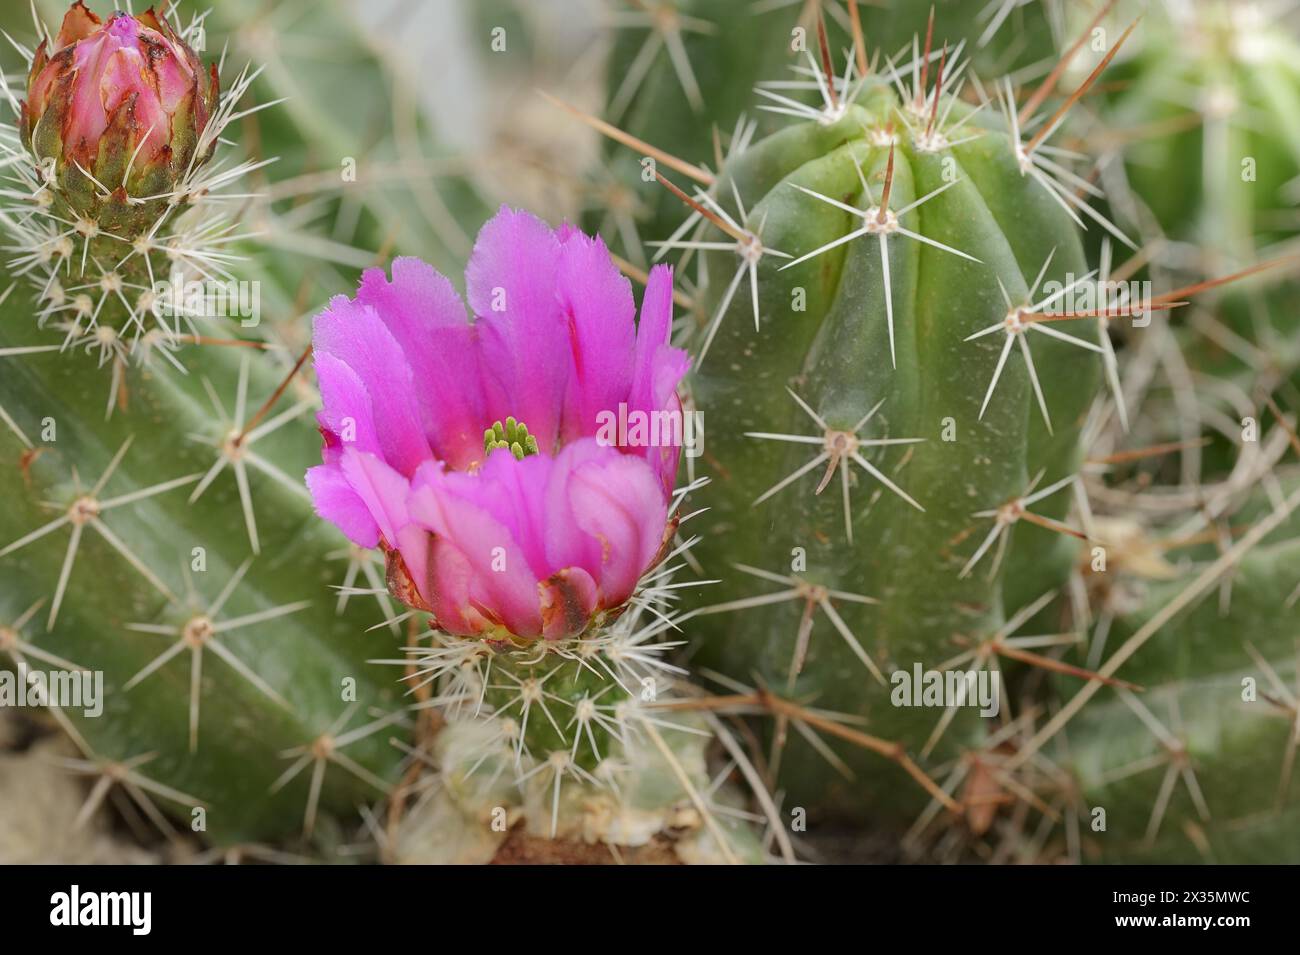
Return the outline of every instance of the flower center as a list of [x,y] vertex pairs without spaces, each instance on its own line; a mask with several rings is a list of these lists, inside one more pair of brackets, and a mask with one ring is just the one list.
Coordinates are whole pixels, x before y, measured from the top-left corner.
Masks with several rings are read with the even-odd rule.
[[525,456],[539,454],[536,438],[530,434],[526,425],[512,417],[507,417],[504,424],[499,420],[484,432],[484,448],[485,456],[499,448],[508,448],[517,460],[522,460]]

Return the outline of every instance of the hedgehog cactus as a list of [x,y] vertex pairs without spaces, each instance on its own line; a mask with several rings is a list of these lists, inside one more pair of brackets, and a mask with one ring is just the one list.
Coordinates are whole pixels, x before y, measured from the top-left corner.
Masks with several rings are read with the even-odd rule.
[[[1295,209],[1300,181],[1300,132],[1293,121],[1300,110],[1300,43],[1293,32],[1270,23],[1269,5],[1254,2],[1228,3],[1206,0],[1155,9],[1141,49],[1120,68],[1118,90],[1103,104],[1099,123],[1087,135],[1120,146],[1123,162],[1110,163],[1102,175],[1118,219],[1180,244],[1157,256],[1157,263],[1221,274],[1295,251]],[[1271,373],[1297,381],[1300,353],[1295,344],[1299,326],[1286,304],[1295,291],[1289,277],[1279,271],[1249,290],[1230,292],[1214,317],[1234,334],[1264,346],[1259,354],[1243,359],[1223,347],[1221,336],[1202,337],[1208,323],[1201,314],[1185,344],[1190,362],[1219,377],[1251,378],[1264,363]]]
[[[1257,247],[1295,234],[1264,219],[1296,168],[1294,143],[1254,128],[1295,99],[1285,37],[1241,33],[1241,7],[1200,6],[1184,83],[1204,88],[1205,128],[1146,140],[1186,91],[1163,86],[1183,61],[1131,27],[1092,50],[1061,35],[1062,59],[1030,90],[989,75],[1038,61],[1045,31],[1081,27],[1053,3],[905,3],[883,12],[825,0],[782,13],[778,4],[731,30],[732,3],[638,3],[611,73],[613,121],[658,212],[684,202],[686,223],[664,225],[646,257],[677,256],[674,270],[617,261],[600,238],[463,196],[462,221],[420,232],[401,193],[363,192],[354,248],[292,230],[332,200],[285,218],[237,184],[271,160],[228,155],[258,73],[248,68],[223,85],[173,11],[97,16],[79,1],[27,57],[25,95],[7,90],[15,125],[0,129],[10,281],[0,293],[0,651],[15,667],[102,673],[102,706],[48,708],[82,754],[67,765],[94,778],[83,817],[108,797],[169,833],[188,827],[219,848],[264,841],[334,859],[357,809],[378,857],[390,861],[793,861],[790,819],[807,812],[812,840],[836,827],[890,829],[914,859],[1292,860],[1297,828],[1295,607],[1300,595],[1300,484],[1286,457],[1300,449],[1284,386],[1296,362],[1278,348],[1266,373],[1222,368],[1179,318],[1229,314],[1233,355],[1250,354],[1249,325],[1212,295],[1183,310],[1188,299],[1260,270]],[[346,96],[332,63],[318,84],[272,69],[299,126],[269,125],[258,141],[333,156],[356,139],[319,100]],[[1152,236],[1146,204],[1169,235],[1209,251],[1192,269],[1152,244],[1119,263],[1112,252]],[[1129,77],[1087,124],[1075,106],[1135,46]],[[927,696],[936,673],[995,673],[991,695]],[[1238,152],[1258,160],[1259,185],[1248,195],[1210,169]],[[757,90],[761,121],[733,115],[774,63],[795,71]],[[681,431],[697,412],[708,426],[679,480]],[[294,258],[296,245],[331,256],[319,290]],[[1123,146],[1126,164],[1085,165],[1093,137]],[[271,28],[231,0],[241,37],[264,45]],[[1191,177],[1202,155],[1201,180],[1143,181],[1151,156]],[[1031,27],[1023,50],[998,32],[1013,18]],[[1231,87],[1252,109],[1239,118],[1215,92]],[[1162,293],[1111,282],[1151,274]],[[250,241],[264,227],[279,241],[273,256]],[[1087,38],[1118,1],[1087,11]],[[714,63],[692,63],[704,45],[726,50]],[[443,276],[465,265],[465,297]],[[253,292],[284,313],[264,322]]]
[[[103,714],[51,708],[86,757],[71,764],[95,780],[88,812],[116,786],[167,833],[177,823],[222,844],[284,837],[386,790],[400,756],[377,731],[399,734],[396,688],[363,665],[368,652],[354,637],[373,621],[356,601],[342,618],[321,594],[340,541],[311,523],[310,501],[293,472],[316,441],[304,418],[313,401],[310,387],[285,377],[266,341],[229,339],[229,327],[257,325],[250,292],[229,270],[240,235],[226,193],[253,164],[212,155],[250,84],[248,70],[218,99],[215,70],[206,74],[189,44],[190,31],[150,11],[134,16],[117,12],[104,24],[79,2],[68,11],[58,37],[37,47],[17,134],[6,138],[7,164],[18,183],[3,221],[17,255],[3,320],[4,496],[0,552],[6,575],[0,606],[4,650],[16,662],[103,674]],[[208,295],[214,286],[234,292],[217,306]]]
[[[1139,710],[1143,685],[1161,700],[1200,693],[1195,744],[1162,743],[1173,778],[1187,778],[1198,758],[1228,816],[1266,809],[1258,799],[1223,796],[1281,731],[1255,713],[1239,719],[1224,701],[1247,675],[1285,686],[1291,664],[1270,638],[1252,656],[1235,641],[1212,696],[1203,692],[1214,665],[1193,673],[1150,648],[1151,667],[1124,666],[1158,632],[1163,646],[1210,640],[1209,629],[1161,631],[1228,574],[1285,622],[1290,605],[1279,588],[1296,573],[1285,545],[1244,563],[1251,547],[1276,538],[1297,500],[1276,492],[1246,541],[1198,553],[1194,571],[1158,560],[1164,603],[1137,619],[1120,592],[1141,592],[1144,547],[1146,518],[1093,513],[1099,466],[1083,464],[1102,432],[1127,430],[1131,415],[1110,333],[1132,322],[1135,332],[1209,283],[1155,296],[1111,285],[1111,247],[1134,241],[1086,201],[1100,192],[1069,166],[1078,156],[1053,144],[1069,113],[1134,31],[1132,26],[1106,49],[1060,108],[1048,104],[1080,42],[1037,90],[1018,98],[1009,84],[995,86],[1001,120],[959,95],[963,68],[940,29],[915,45],[911,60],[872,73],[858,37],[844,79],[837,79],[824,33],[797,82],[820,103],[790,94],[782,109],[803,122],[736,148],[716,176],[701,167],[672,166],[697,181],[689,221],[658,247],[698,259],[695,310],[681,338],[701,359],[689,382],[691,403],[710,420],[705,460],[714,481],[690,497],[712,517],[696,555],[722,587],[695,599],[693,626],[706,636],[696,659],[719,671],[730,690],[753,682],[772,713],[770,779],[823,821],[914,824],[908,848],[931,846],[937,809],[958,820],[964,846],[988,832],[1001,801],[1037,806],[1066,827],[1077,859],[1080,828],[1100,806],[1119,816],[1114,833],[1093,843],[1087,857],[1141,857],[1161,834],[1165,859],[1205,848],[1199,792],[1170,804],[1170,777],[1152,774],[1116,790],[1108,774],[1151,766],[1151,711]],[[997,669],[1004,679],[1002,722],[991,728],[968,706],[909,706],[890,692],[914,671]],[[1258,858],[1262,831],[1287,832],[1286,815],[1261,827],[1222,826],[1209,837],[1226,857]],[[1238,476],[1213,492],[1215,517],[1166,527],[1168,535],[1238,513],[1249,479]],[[1041,752],[1074,716],[1066,764],[1054,776],[1041,772]],[[1067,707],[1055,720],[1033,721],[1044,670]],[[1139,425],[1156,447],[1184,436],[1168,417]],[[860,744],[846,756],[810,736],[814,727]],[[1085,226],[1104,248],[1100,271],[1085,265]],[[1285,418],[1262,456],[1275,463],[1286,448]],[[918,788],[873,760],[883,753],[923,784]],[[1107,659],[1106,628],[1134,640]],[[825,724],[826,715],[861,723],[867,737]],[[1032,858],[1044,845],[1008,839],[1017,858]],[[1093,587],[1117,601],[1092,616]],[[1217,633],[1234,632],[1234,621],[1209,608]],[[942,793],[919,772],[913,757],[942,779]],[[1285,717],[1291,693],[1269,695]],[[772,699],[773,691],[805,702],[802,709]],[[1229,736],[1256,756],[1227,753]],[[1151,334],[1155,348],[1172,340],[1163,327]],[[1270,583],[1261,591],[1251,579],[1263,567]],[[1126,747],[1106,753],[1118,733]]]
[[[714,172],[728,154],[738,154],[753,136],[760,122],[790,109],[791,69],[802,70],[808,84],[807,57],[816,53],[819,10],[824,16],[829,45],[837,52],[852,43],[855,28],[870,42],[877,66],[884,69],[917,54],[911,45],[923,43],[934,4],[928,1],[852,5],[840,2],[752,2],[748,0],[646,0],[619,11],[607,95],[603,118],[634,137]],[[958,53],[1004,71],[1013,69],[1016,51],[1036,50],[1049,40],[1050,11],[1043,4],[991,3],[986,0],[948,0],[938,5],[944,30],[953,41],[966,37]],[[630,192],[617,209],[604,210],[591,221],[617,222],[619,235],[656,240],[673,231],[679,214],[672,196]],[[640,171],[627,153],[610,147],[606,160],[621,182],[631,181]],[[644,255],[639,240],[618,251],[639,263]]]
[[[118,786],[166,834],[187,826],[218,846],[302,838],[306,851],[327,855],[350,811],[382,799],[410,769],[439,763],[448,784],[432,804],[395,797],[393,824],[407,807],[417,829],[425,811],[454,813],[469,843],[388,846],[391,859],[437,850],[446,861],[486,861],[521,821],[538,837],[642,846],[670,828],[682,857],[758,858],[738,818],[721,824],[712,809],[732,798],[708,776],[706,720],[652,715],[669,698],[676,669],[665,661],[676,558],[677,446],[624,447],[595,436],[600,411],[675,409],[685,355],[665,343],[671,325],[670,270],[659,269],[638,330],[631,292],[599,241],[510,212],[490,223],[470,264],[469,301],[480,321],[467,323],[449,283],[421,261],[397,258],[392,277],[368,272],[355,303],[340,295],[316,318],[313,367],[276,342],[288,328],[263,326],[253,283],[235,279],[249,237],[232,215],[231,186],[266,161],[230,162],[219,150],[256,76],[246,69],[223,95],[190,46],[191,32],[151,11],[99,20],[78,2],[32,57],[27,97],[3,146],[21,189],[2,221],[18,251],[5,317],[0,408],[7,457],[0,555],[10,566],[0,601],[0,647],[15,663],[103,675],[102,713],[52,703],[50,712],[85,755],[69,765],[96,778],[85,815]],[[548,374],[528,371],[537,354],[549,355]],[[325,435],[325,463],[304,476]],[[416,642],[397,654],[403,623]],[[411,607],[399,615],[388,592]],[[319,401],[319,432],[308,422]]]
[[[724,168],[715,190],[720,216],[739,230],[736,253],[712,252],[706,264],[712,278],[702,339],[711,344],[691,390],[697,406],[726,416],[708,430],[708,450],[724,473],[699,495],[715,517],[698,552],[708,571],[727,578],[724,608],[780,602],[761,641],[742,613],[728,614],[709,651],[734,674],[758,665],[765,679],[829,709],[867,715],[874,733],[923,745],[937,720],[933,710],[892,708],[884,675],[917,662],[932,670],[955,654],[954,633],[977,643],[991,637],[1023,603],[1038,597],[1071,562],[1073,539],[1058,533],[1079,461],[1079,432],[1102,370],[1095,338],[1071,321],[1068,295],[1089,278],[1076,222],[1034,162],[1040,142],[1023,143],[1010,124],[975,115],[952,95],[958,64],[920,66],[905,100],[881,78],[860,81],[861,91],[752,146]],[[791,797],[862,814],[878,808],[817,767],[799,765],[790,778],[805,781]],[[726,277],[757,268],[757,299]],[[1002,557],[1010,542],[1036,553],[1032,564]],[[968,723],[947,730],[940,753],[973,728]],[[913,804],[920,791],[901,788],[883,801]]]

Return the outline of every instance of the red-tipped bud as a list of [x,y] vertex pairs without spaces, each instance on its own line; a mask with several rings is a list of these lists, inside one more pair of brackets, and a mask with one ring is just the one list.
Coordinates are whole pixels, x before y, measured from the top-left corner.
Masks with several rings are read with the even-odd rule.
[[190,170],[208,157],[197,153],[218,101],[218,82],[215,68],[206,74],[197,55],[152,8],[135,16],[115,11],[105,23],[78,0],[67,13],[52,47],[44,40],[34,54],[21,121],[23,139],[36,158],[40,173],[76,213],[110,229],[145,223],[139,200],[171,193]]

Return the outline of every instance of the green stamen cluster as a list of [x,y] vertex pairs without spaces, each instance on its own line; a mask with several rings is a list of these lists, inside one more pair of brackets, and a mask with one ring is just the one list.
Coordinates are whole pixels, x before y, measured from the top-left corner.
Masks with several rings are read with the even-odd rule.
[[484,432],[484,448],[485,456],[499,448],[508,448],[517,460],[521,460],[525,457],[539,453],[536,438],[530,434],[526,425],[511,417],[507,417],[504,424],[499,420]]

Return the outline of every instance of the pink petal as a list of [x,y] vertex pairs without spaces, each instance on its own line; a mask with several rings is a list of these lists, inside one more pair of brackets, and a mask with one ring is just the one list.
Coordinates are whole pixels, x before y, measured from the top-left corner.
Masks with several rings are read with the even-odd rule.
[[547,562],[552,569],[579,566],[594,572],[600,567],[602,556],[601,543],[579,527],[570,495],[570,486],[574,472],[605,456],[619,456],[617,449],[601,446],[596,440],[589,438],[566,445],[555,459],[546,491],[545,514]]
[[422,528],[413,526],[412,531],[421,534],[427,539],[429,550],[426,573],[420,580],[419,586],[422,594],[432,609],[438,628],[457,635],[470,636],[483,632],[490,623],[472,606],[471,583],[475,574],[469,562],[455,546],[430,534]]
[[374,455],[346,448],[341,457],[340,468],[349,485],[367,507],[385,540],[395,545],[398,537],[398,532],[410,522],[406,504],[410,489],[410,481]]
[[370,398],[362,381],[348,365],[333,355],[325,352],[317,352],[314,356],[314,364],[323,406],[317,417],[321,426],[331,432],[339,446],[350,446],[362,451],[377,455],[383,455],[375,428]]
[[147,31],[150,40],[168,49],[168,55],[149,59],[154,79],[154,83],[162,109],[170,116],[174,113],[186,96],[194,87],[194,72],[184,55],[170,41],[153,31]]
[[378,545],[380,534],[379,527],[365,503],[348,482],[340,468],[332,465],[321,465],[309,469],[306,474],[306,481],[317,514],[336,525],[351,541],[361,547],[372,548]]
[[[672,270],[666,266],[657,266],[651,270],[643,299],[637,333],[634,378],[628,406],[649,415],[660,410],[681,414],[681,403],[675,391],[688,370],[690,361],[687,353],[668,344],[672,322]],[[670,447],[650,447],[643,452],[658,476],[665,493],[670,493],[675,483],[681,449]]]
[[526,212],[515,212],[504,206],[480,231],[466,271],[468,302],[477,319],[485,373],[495,388],[494,405],[488,409],[495,421],[511,416],[526,423],[542,450],[550,453],[558,438],[569,366],[568,343],[559,332],[562,320],[556,296],[560,243],[547,225]]
[[476,332],[469,323],[463,304],[450,282],[431,266],[416,258],[402,257],[393,261],[391,282],[380,268],[365,271],[357,296],[357,302],[372,307],[395,339],[411,368],[417,387],[422,424],[430,446],[438,458],[461,469],[482,457],[484,431],[495,419],[489,418]]
[[664,408],[667,395],[661,392],[667,380],[660,369],[679,376],[670,383],[673,390],[688,367],[689,359],[685,351],[668,346],[671,333],[673,304],[672,295],[672,272],[671,267],[660,265],[651,270],[643,298],[636,336],[634,370],[629,402],[632,407],[647,411]]
[[99,80],[102,61],[106,54],[107,38],[102,33],[78,44],[74,50],[74,71],[70,108],[64,119],[63,141],[66,149],[85,154],[87,159],[93,161],[95,147],[107,127],[107,116],[104,109]]
[[601,412],[617,415],[620,403],[625,402],[632,382],[635,341],[635,306],[629,281],[616,269],[603,242],[576,232],[563,246],[559,263],[558,286],[559,303],[567,322],[571,368],[565,404],[564,439],[568,441],[595,433]]
[[487,459],[477,475],[447,476],[468,496],[475,496],[483,507],[509,531],[524,553],[535,579],[541,579],[560,569],[547,561],[546,543],[549,531],[545,518],[545,496],[554,460],[542,455],[532,455],[518,461],[507,449],[496,449]]
[[454,548],[469,570],[468,592],[473,603],[486,615],[501,622],[511,633],[524,637],[539,636],[542,630],[537,579],[517,541],[506,526],[492,516],[487,500],[491,492],[467,482],[447,478],[460,478],[464,475],[447,475],[430,466],[419,472],[409,506],[413,520],[439,537],[440,542]]
[[595,565],[585,564],[600,586],[603,607],[616,607],[628,599],[661,546],[667,518],[667,505],[657,477],[646,461],[638,457],[620,454],[614,449],[602,448],[600,452],[571,470],[566,486],[567,498],[576,526],[599,544],[599,560]]
[[419,464],[433,457],[419,419],[420,414],[412,372],[398,344],[372,308],[354,303],[341,294],[332,299],[329,307],[315,318],[313,329],[315,351],[334,356],[348,365],[363,385],[369,397],[377,439],[385,461],[405,475],[412,475]]

